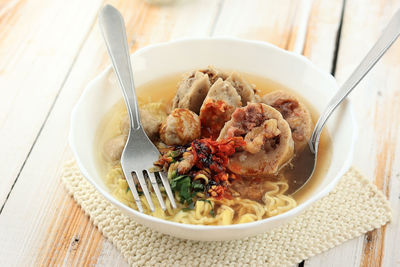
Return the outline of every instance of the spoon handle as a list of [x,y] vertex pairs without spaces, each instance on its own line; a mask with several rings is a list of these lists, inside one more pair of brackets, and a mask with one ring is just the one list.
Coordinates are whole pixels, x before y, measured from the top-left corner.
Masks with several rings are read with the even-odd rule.
[[319,118],[317,122],[309,142],[310,148],[313,153],[315,153],[323,127],[330,116],[337,107],[347,96],[384,54],[387,50],[394,42],[400,34],[400,10],[398,10],[392,18],[387,26],[378,40],[359,65],[341,87],[330,101],[322,114]]
[[138,129],[141,127],[139,113],[132,72],[129,51],[128,47],[125,27],[123,18],[119,11],[110,5],[106,5],[100,12],[99,17],[100,27],[116,74],[122,89],[130,120],[133,129]]

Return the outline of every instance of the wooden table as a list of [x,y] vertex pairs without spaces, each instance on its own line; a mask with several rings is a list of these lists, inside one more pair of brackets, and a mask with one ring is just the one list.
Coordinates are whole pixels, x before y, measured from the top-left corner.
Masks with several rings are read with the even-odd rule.
[[[119,8],[125,17],[132,52],[146,45],[183,37],[227,35],[267,41],[288,50],[303,54],[323,69],[335,75],[340,83],[349,75],[379,36],[380,32],[400,5],[400,1],[392,0],[313,0],[183,0],[171,6],[151,6],[140,0],[85,0],[41,0],[0,0],[0,240],[0,266],[67,265],[126,266],[127,262],[91,223],[86,215],[66,192],[59,178],[63,162],[72,156],[67,143],[71,110],[88,82],[110,63],[97,23],[97,12],[107,2]],[[400,266],[400,190],[400,40],[388,52],[352,94],[360,133],[357,143],[354,164],[376,184],[390,200],[394,212],[392,222],[386,226],[350,241],[302,263],[307,266]]]

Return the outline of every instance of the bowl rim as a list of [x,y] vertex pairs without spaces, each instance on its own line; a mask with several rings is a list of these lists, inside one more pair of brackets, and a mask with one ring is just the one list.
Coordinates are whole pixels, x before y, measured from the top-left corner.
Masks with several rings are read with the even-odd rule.
[[[170,226],[183,228],[191,230],[234,230],[252,228],[266,223],[294,217],[302,212],[313,203],[330,193],[339,180],[350,168],[353,159],[356,139],[358,135],[358,130],[353,109],[352,101],[348,98],[346,100],[351,118],[353,129],[351,139],[351,146],[346,160],[336,175],[321,191],[314,195],[312,195],[305,201],[294,208],[281,214],[271,217],[252,222],[246,223],[226,225],[201,225],[180,223],[166,220],[142,213],[131,208],[116,199],[99,185],[96,182],[91,176],[80,159],[79,153],[76,144],[75,135],[76,131],[75,122],[78,115],[79,109],[89,93],[96,88],[94,85],[111,71],[113,65],[109,64],[104,70],[88,83],[72,110],[70,120],[69,143],[76,162],[83,176],[110,202],[122,210],[128,213],[132,213],[137,216],[155,223],[161,223]],[[332,75],[318,67],[303,55],[290,51],[285,50],[267,42],[256,40],[247,40],[235,37],[209,37],[181,38],[165,42],[148,45],[135,51],[131,56],[139,56],[154,48],[161,48],[181,43],[200,42],[211,42],[215,41],[220,42],[236,42],[265,47],[283,55],[292,57],[302,62],[325,78],[332,81],[336,86],[336,91],[338,88],[337,81]]]

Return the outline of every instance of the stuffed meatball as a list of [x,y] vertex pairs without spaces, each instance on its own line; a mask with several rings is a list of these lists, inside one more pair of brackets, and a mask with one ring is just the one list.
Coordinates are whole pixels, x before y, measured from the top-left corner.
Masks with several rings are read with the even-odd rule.
[[311,116],[308,110],[297,98],[290,94],[282,91],[277,91],[267,94],[262,98],[262,102],[275,108],[281,113],[283,117],[288,123],[291,129],[295,147],[295,152],[298,153],[305,147],[312,134],[312,121]]
[[294,145],[289,125],[278,111],[270,106],[260,103],[250,103],[245,107],[237,109],[232,115],[232,119],[226,123],[219,136],[219,140],[232,137],[239,136],[243,137],[246,143],[244,150],[236,152],[229,160],[229,164],[228,168],[235,173],[246,176],[263,176],[276,175],[281,168],[289,162],[293,158]]

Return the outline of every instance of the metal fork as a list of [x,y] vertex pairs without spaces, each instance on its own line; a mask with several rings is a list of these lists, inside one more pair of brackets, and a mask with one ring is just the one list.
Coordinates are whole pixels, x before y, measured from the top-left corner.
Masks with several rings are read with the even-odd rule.
[[[99,17],[100,26],[113,66],[121,87],[128,112],[130,121],[130,131],[121,158],[121,163],[122,169],[139,211],[143,212],[142,204],[133,178],[135,176],[142,189],[151,211],[155,210],[146,182],[146,178],[149,178],[155,193],[162,209],[166,209],[165,204],[158,185],[155,173],[149,171],[153,164],[159,157],[159,152],[147,136],[141,124],[140,119],[131,66],[124,22],[123,18],[119,11],[110,5],[106,5],[101,11]],[[160,172],[159,175],[173,208],[177,208],[174,198],[167,176],[164,173]]]

